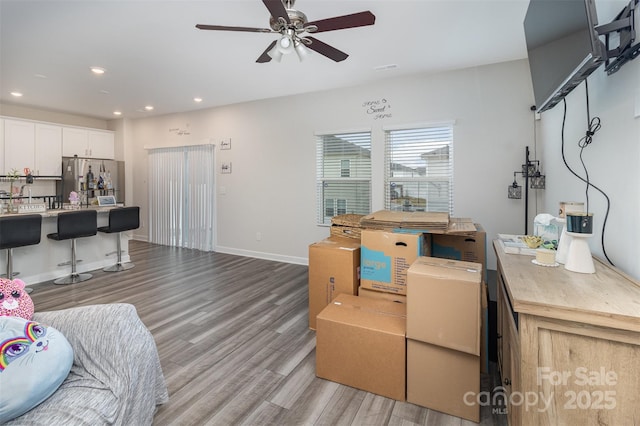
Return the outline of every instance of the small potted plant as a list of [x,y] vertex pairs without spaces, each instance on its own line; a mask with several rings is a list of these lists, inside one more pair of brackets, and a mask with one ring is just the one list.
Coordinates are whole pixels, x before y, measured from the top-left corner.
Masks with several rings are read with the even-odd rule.
[[7,209],[7,213],[13,213],[17,212],[17,207],[14,203],[13,197],[14,191],[14,182],[20,178],[20,173],[16,169],[12,169],[8,174],[7,172],[7,177],[9,178],[10,184],[9,199],[9,203]]

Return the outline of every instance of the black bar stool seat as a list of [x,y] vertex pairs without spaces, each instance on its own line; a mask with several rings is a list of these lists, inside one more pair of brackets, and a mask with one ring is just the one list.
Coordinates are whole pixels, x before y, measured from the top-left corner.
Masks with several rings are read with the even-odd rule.
[[[23,214],[11,216],[0,216],[0,249],[7,249],[7,260],[6,277],[10,280],[19,273],[13,271],[13,248],[17,248],[26,246],[39,244],[41,240],[41,236],[42,216],[38,214],[30,214],[28,215]],[[27,292],[32,289],[26,288]]]
[[114,208],[109,211],[109,226],[97,228],[99,232],[108,233],[117,233],[117,263],[112,266],[102,269],[107,272],[119,272],[133,268],[135,265],[130,262],[123,264],[122,261],[121,238],[120,233],[126,231],[137,229],[140,225],[139,218],[139,214],[140,208],[137,206]]
[[72,255],[71,262],[72,270],[71,275],[55,280],[53,284],[69,284],[81,282],[90,279],[93,275],[86,273],[80,274],[76,272],[76,239],[79,238],[94,236],[97,234],[97,212],[94,210],[82,210],[60,213],[57,219],[57,233],[52,233],[47,235],[48,238],[56,241],[71,240],[71,247]]

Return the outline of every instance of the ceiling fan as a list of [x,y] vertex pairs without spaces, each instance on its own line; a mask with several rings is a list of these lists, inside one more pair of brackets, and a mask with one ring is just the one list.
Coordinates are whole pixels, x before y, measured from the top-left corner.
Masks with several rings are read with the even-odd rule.
[[278,33],[282,36],[270,44],[267,48],[258,58],[255,62],[262,63],[268,62],[274,59],[279,62],[284,55],[295,51],[301,61],[308,53],[308,49],[315,51],[337,62],[345,60],[349,55],[305,33],[309,34],[358,27],[371,25],[375,24],[375,17],[371,12],[367,11],[308,22],[305,14],[293,8],[296,0],[261,0],[270,12],[270,28],[258,28],[197,24],[196,28],[204,30],[233,31],[269,33]]

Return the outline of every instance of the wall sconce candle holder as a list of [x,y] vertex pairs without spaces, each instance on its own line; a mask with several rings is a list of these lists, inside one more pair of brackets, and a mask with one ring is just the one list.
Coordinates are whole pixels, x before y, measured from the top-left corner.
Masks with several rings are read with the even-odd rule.
[[531,177],[531,183],[530,187],[533,189],[545,189],[545,175],[542,175],[539,170],[536,170],[535,174]]
[[522,187],[518,185],[518,184],[516,180],[516,173],[518,172],[514,172],[514,180],[512,184],[508,186],[508,198],[511,199],[521,199],[522,197]]

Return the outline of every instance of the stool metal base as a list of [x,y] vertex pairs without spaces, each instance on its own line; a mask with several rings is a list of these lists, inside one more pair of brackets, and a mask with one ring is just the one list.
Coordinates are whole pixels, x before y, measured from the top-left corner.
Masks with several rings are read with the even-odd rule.
[[58,279],[53,282],[57,285],[62,285],[73,284],[81,282],[88,280],[92,278],[92,274],[84,273],[74,273],[69,276],[64,277]]
[[136,265],[130,262],[125,264],[119,263],[109,267],[104,268],[103,271],[108,272],[119,272],[131,269]]

